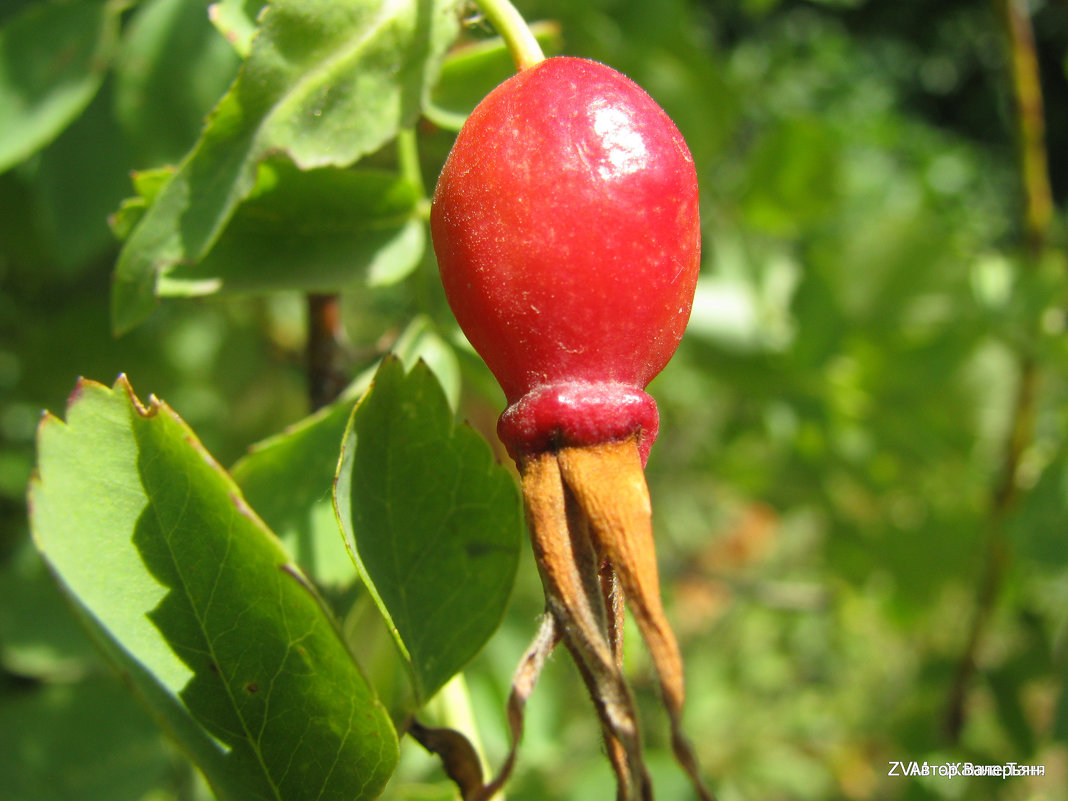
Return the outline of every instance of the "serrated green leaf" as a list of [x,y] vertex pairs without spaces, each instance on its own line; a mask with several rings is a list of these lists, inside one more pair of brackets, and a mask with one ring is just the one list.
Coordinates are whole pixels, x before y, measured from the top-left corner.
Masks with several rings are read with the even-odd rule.
[[37,3],[15,18],[0,31],[0,172],[20,162],[53,139],[86,107],[99,88],[113,51],[117,30],[118,4],[102,0],[73,0],[65,3]]
[[442,53],[456,34],[455,0],[404,0],[342,4],[324,0],[278,0],[267,8],[237,81],[214,110],[199,141],[126,242],[116,268],[113,298],[113,325],[122,332],[142,321],[155,306],[157,281],[180,263],[191,264],[203,259],[226,226],[238,205],[254,189],[258,166],[269,154],[284,153],[302,169],[348,165],[386,143],[417,117],[435,76]]
[[[356,378],[337,402],[306,418],[277,436],[253,446],[249,454],[235,464],[231,472],[250,503],[282,540],[299,564],[320,586],[335,588],[346,586],[357,578],[339,531],[331,494],[342,442],[354,404],[371,385],[375,368],[370,368]],[[450,407],[455,410],[459,391],[459,371],[454,354],[426,317],[417,317],[398,339],[393,350],[405,365],[414,365],[420,358],[426,361],[444,386],[449,386]]]
[[192,3],[187,0],[150,0],[139,5],[125,28],[114,66],[115,90],[114,115],[139,155],[138,164],[177,163],[197,140],[207,114],[227,89],[237,72],[241,61],[232,47],[212,25],[202,3]]
[[279,536],[300,565],[320,586],[335,588],[351,583],[357,577],[338,533],[337,521],[331,505],[331,491],[340,445],[354,403],[351,399],[333,404],[295,425],[281,434],[255,446],[251,452],[234,465],[232,473],[250,503]]
[[220,0],[209,5],[208,9],[210,21],[225,38],[239,55],[244,58],[248,56],[251,50],[251,42],[256,30],[256,19],[265,5],[263,0]]
[[424,362],[434,375],[442,388],[451,410],[455,413],[459,406],[461,387],[460,365],[454,349],[440,334],[429,317],[420,314],[411,322],[397,339],[391,349],[394,354],[400,358],[406,370],[412,369],[418,361]]
[[256,185],[249,199],[238,208],[232,220],[206,257],[196,264],[180,265],[158,280],[157,295],[184,297],[210,294],[249,293],[278,290],[335,291],[364,278],[371,286],[392,283],[406,276],[418,263],[425,247],[425,223],[419,213],[421,198],[417,188],[405,178],[384,171],[320,169],[303,172],[287,162],[274,161],[261,164]]
[[233,481],[218,467],[180,418],[160,400],[143,407],[123,377],[111,389],[83,379],[71,397],[66,423],[47,415],[38,435],[39,474],[31,484],[31,523],[36,543],[80,611],[88,629],[156,719],[194,759],[221,800],[373,798],[393,770],[398,754],[394,730],[319,600],[274,537],[245,502]]
[[441,388],[428,368],[420,362],[407,375],[399,359],[384,359],[372,387],[355,409],[342,453],[335,490],[335,500],[346,544],[409,664],[415,695],[421,701],[427,700],[476,654],[501,621],[514,580],[523,523],[518,487],[507,471],[494,460],[488,444],[471,428],[455,424]]
[[109,217],[109,224],[114,235],[121,240],[127,238],[161,189],[174,174],[174,168],[169,166],[133,172],[131,178],[136,195],[123,200],[117,210]]
[[[407,276],[418,264],[425,248],[425,225],[422,212],[423,199],[416,186],[406,179],[385,171],[324,169],[302,172],[287,162],[275,161],[260,165],[256,185],[206,258],[198,264],[178,266],[158,283],[158,296],[181,297],[235,293],[240,294],[290,289],[309,291],[335,291],[363,278],[371,286],[391,284]],[[137,196],[125,199],[110,220],[113,233],[121,239],[127,238],[175,171],[166,167],[133,174]]]

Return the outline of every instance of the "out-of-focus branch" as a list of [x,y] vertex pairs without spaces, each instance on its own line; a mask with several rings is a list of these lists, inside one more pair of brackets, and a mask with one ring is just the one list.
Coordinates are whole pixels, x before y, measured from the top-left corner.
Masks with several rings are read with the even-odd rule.
[[342,367],[345,339],[340,306],[340,296],[336,294],[312,294],[307,295],[308,331],[306,349],[306,363],[309,400],[313,411],[334,401],[345,385],[346,380]]
[[[985,567],[978,587],[975,608],[965,647],[951,686],[946,721],[946,731],[951,742],[958,742],[965,720],[967,693],[977,667],[977,658],[997,600],[1010,556],[1005,527],[1006,520],[1018,497],[1017,473],[1024,453],[1033,438],[1036,403],[1040,375],[1034,354],[1024,351],[1017,358],[1019,380],[1010,427],[999,471],[991,491]],[[1013,92],[1018,166],[1022,188],[1022,226],[1025,250],[1024,269],[1036,269],[1046,249],[1053,208],[1045,140],[1045,121],[1039,70],[1032,25],[1025,0],[994,0],[1004,31]]]
[[1039,69],[1032,26],[1026,0],[995,0],[1006,33],[1015,103],[1015,113],[1018,159],[1024,195],[1024,233],[1029,257],[1034,260],[1041,256],[1045,249],[1053,210],[1045,137],[1045,119]]
[[999,473],[991,493],[983,571],[977,591],[974,611],[964,649],[956,670],[950,692],[945,724],[946,733],[952,744],[958,741],[965,722],[967,694],[977,668],[977,658],[995,606],[1008,565],[1010,554],[1005,527],[1006,520],[1017,499],[1018,489],[1016,478],[1023,454],[1032,437],[1039,372],[1032,357],[1022,356],[1019,365],[1019,379],[1010,434],[1005,446]]

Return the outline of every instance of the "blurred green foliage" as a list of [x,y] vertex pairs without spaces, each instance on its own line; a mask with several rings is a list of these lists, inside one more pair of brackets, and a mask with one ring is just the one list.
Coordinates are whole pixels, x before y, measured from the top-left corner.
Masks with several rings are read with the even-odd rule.
[[[705,257],[690,329],[676,358],[652,386],[663,420],[649,469],[665,593],[687,657],[690,734],[723,799],[1068,799],[1068,383],[1066,213],[1068,198],[1068,5],[1050,0],[1032,2],[1056,209],[1048,246],[1036,264],[1024,254],[1013,101],[1001,24],[991,5],[960,0],[746,0],[736,3],[675,0],[532,0],[516,3],[527,19],[557,21],[560,52],[601,59],[637,79],[673,116],[695,153],[702,190]],[[114,34],[100,38],[110,66],[90,58],[51,117],[20,133],[30,143],[0,177],[0,732],[30,749],[1,742],[4,801],[33,797],[46,774],[77,799],[200,799],[204,784],[116,693],[107,672],[70,625],[60,598],[26,541],[24,496],[40,409],[59,411],[79,374],[109,383],[120,371],[177,410],[224,465],[305,414],[303,304],[298,294],[164,302],[144,324],[118,339],[110,333],[110,280],[119,252],[107,220],[133,192],[128,173],[177,163],[195,143],[205,117],[233,79],[241,61],[198,0],[153,0],[7,4],[0,13],[0,81],[20,55],[14,21],[29,6],[76,6]],[[532,698],[512,799],[611,797],[613,783],[579,678],[565,658],[556,658]],[[457,336],[428,254],[413,272],[393,286],[355,286],[343,296],[352,377],[373,363],[419,314],[455,344]],[[508,618],[466,675],[487,756],[496,765],[508,747],[503,711],[510,676],[542,605],[533,563],[525,556]],[[983,578],[992,530],[1005,530],[1009,557],[966,690],[965,721],[958,743],[946,736],[946,715]],[[655,782],[663,798],[688,798],[664,738],[650,666],[635,642],[626,656],[645,716]],[[1032,430],[1013,478],[1018,491],[1011,509],[995,506],[1022,368],[1029,361],[1038,371]],[[1003,780],[887,777],[893,761],[1043,764],[1046,776]],[[463,382],[460,413],[491,440],[501,398],[478,359],[456,344]],[[451,791],[434,760],[408,740],[387,798],[449,798]],[[423,176],[430,185],[451,143],[451,132],[423,124],[418,131]],[[335,593],[348,628],[390,650],[355,590]],[[396,666],[369,653],[363,664],[383,695]],[[389,146],[368,158],[371,168],[395,168],[401,156]],[[255,18],[257,2],[218,5],[237,20]],[[104,760],[112,785],[89,770]],[[472,14],[466,36],[487,34]],[[59,737],[57,720],[84,736]]]

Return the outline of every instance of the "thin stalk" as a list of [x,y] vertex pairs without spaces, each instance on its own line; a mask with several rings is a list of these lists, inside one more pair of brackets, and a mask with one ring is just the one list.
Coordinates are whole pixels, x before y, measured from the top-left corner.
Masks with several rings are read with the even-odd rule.
[[[431,200],[428,194],[420,159],[418,139],[414,128],[408,127],[399,130],[396,140],[397,163],[399,172],[416,190],[418,199],[416,212],[421,219],[429,221],[431,210]],[[431,258],[432,249],[428,248],[428,252],[421,261],[422,266],[413,284],[413,290],[417,308],[435,319],[439,318],[440,304],[435,301],[440,295],[440,280]]]
[[945,727],[950,743],[957,744],[965,723],[967,693],[978,667],[977,659],[985,638],[1009,563],[1011,554],[1005,528],[1005,521],[1017,498],[1019,490],[1016,477],[1025,447],[1032,440],[1036,393],[1039,374],[1034,361],[1028,357],[1022,357],[1011,431],[1005,450],[999,477],[992,490],[985,550],[985,562],[977,591],[975,605],[962,655],[957,665],[950,691]]
[[1017,155],[1024,191],[1023,223],[1028,254],[1032,260],[1037,260],[1045,250],[1053,209],[1052,194],[1049,180],[1047,152],[1045,142],[1045,119],[1039,69],[1032,26],[1026,0],[995,0],[1007,36],[1015,101]]
[[403,128],[397,134],[397,146],[398,162],[401,175],[413,184],[417,189],[420,196],[426,197],[426,189],[419,158],[417,136],[412,128]]
[[[958,663],[950,693],[945,725],[948,738],[953,744],[958,741],[966,720],[966,702],[968,690],[977,669],[977,657],[982,648],[1007,569],[1011,554],[1004,524],[1019,495],[1017,476],[1023,454],[1032,441],[1040,372],[1032,353],[1020,352],[1017,357],[1019,381],[1009,430],[998,475],[991,490],[985,561],[964,651]],[[1023,197],[1021,212],[1026,269],[1035,270],[1045,254],[1053,208],[1045,140],[1045,123],[1039,69],[1031,21],[1025,0],[993,0],[1004,31],[1013,92],[1017,159]]]
[[535,637],[523,655],[515,672],[508,701],[507,712],[511,743],[507,756],[497,776],[482,788],[474,801],[501,801],[501,790],[511,775],[516,761],[523,732],[526,703],[532,693],[546,660],[562,636],[555,617],[550,613],[546,613]]
[[476,0],[476,4],[485,17],[504,40],[518,69],[524,70],[543,60],[544,54],[534,34],[521,15],[509,0]]

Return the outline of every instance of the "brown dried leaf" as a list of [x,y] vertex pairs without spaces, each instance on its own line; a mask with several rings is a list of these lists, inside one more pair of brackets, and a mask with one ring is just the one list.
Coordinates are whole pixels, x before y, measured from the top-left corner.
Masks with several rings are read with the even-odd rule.
[[663,610],[652,528],[651,504],[636,438],[587,446],[562,448],[557,455],[560,471],[566,484],[587,517],[590,531],[597,548],[617,572],[629,605],[652,657],[659,678],[663,699],[671,722],[673,752],[703,800],[710,801],[713,797],[701,780],[694,752],[682,729],[682,716],[685,696],[682,659],[675,636]]
[[480,796],[483,785],[481,762],[475,749],[466,736],[459,732],[448,728],[429,728],[423,726],[413,719],[408,725],[408,733],[428,751],[439,756],[446,773],[459,789],[464,801],[472,801]]
[[[600,572],[601,561],[591,539],[586,516],[564,485],[555,453],[543,453],[527,461],[522,468],[522,483],[534,553],[542,578],[548,608],[561,628],[564,641],[573,656],[586,683],[601,721],[606,743],[617,778],[620,799],[651,799],[651,788],[643,760],[640,734],[634,702],[617,660],[616,648],[610,635]],[[613,629],[617,625],[618,613],[613,609]]]

